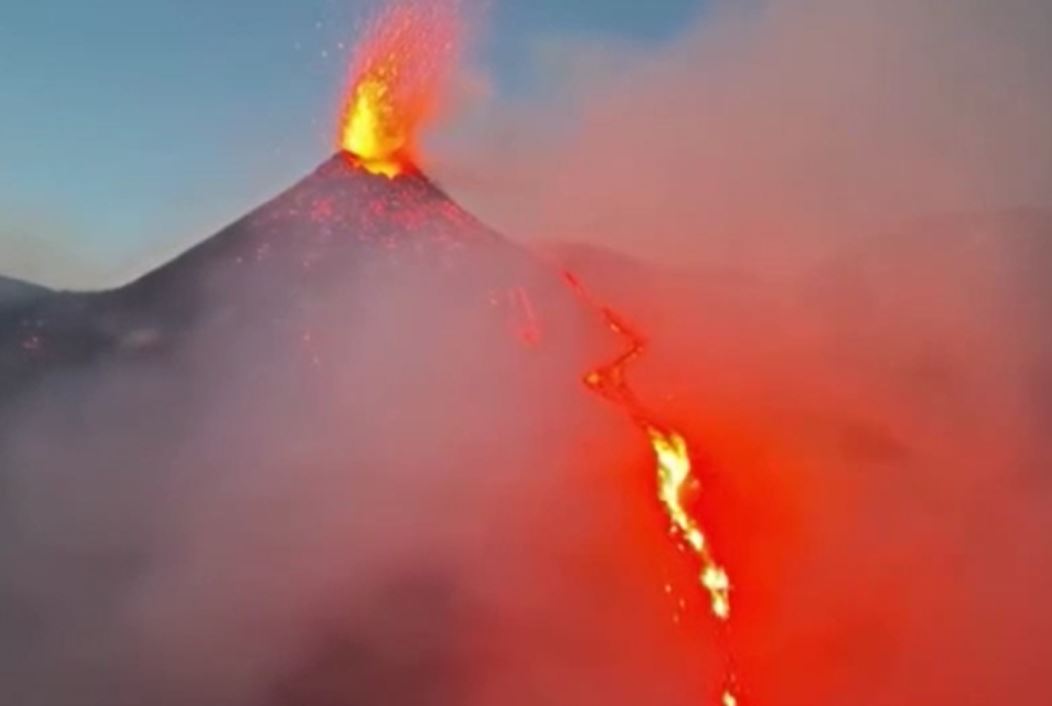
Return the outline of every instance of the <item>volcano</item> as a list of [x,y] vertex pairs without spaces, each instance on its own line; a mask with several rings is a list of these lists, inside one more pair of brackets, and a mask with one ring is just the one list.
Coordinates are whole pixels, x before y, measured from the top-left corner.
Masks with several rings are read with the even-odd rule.
[[480,298],[504,297],[518,279],[542,270],[531,257],[467,213],[415,168],[393,180],[367,172],[349,153],[336,154],[298,184],[195,247],[128,285],[102,292],[57,292],[16,280],[0,279],[0,405],[54,374],[71,373],[94,364],[132,364],[177,350],[183,333],[206,318],[221,320],[231,334],[249,325],[275,326],[289,317],[296,306],[377,267],[423,268],[451,283],[461,279],[466,268],[479,272],[478,263],[487,259],[490,274],[474,282]]
[[[559,494],[529,479],[538,470],[567,464],[606,468],[643,436],[580,454],[579,437],[624,427],[619,414],[608,421],[581,381],[588,368],[617,342],[552,268],[470,216],[418,170],[406,168],[394,178],[367,170],[349,153],[339,153],[287,191],[195,247],[125,286],[102,292],[60,292],[5,280],[0,339],[0,461],[6,493],[0,497],[0,552],[9,564],[29,562],[0,583],[0,657],[21,671],[0,696],[25,704],[104,704],[117,683],[131,703],[236,703],[296,706],[385,703],[446,703],[475,664],[457,656],[458,634],[491,641],[506,631],[465,617],[464,596],[480,590],[479,573],[548,575],[547,548],[581,540],[579,498],[595,492],[598,482],[557,473]],[[546,586],[570,583],[525,622],[554,632],[601,625],[608,646],[594,649],[596,662],[636,659],[639,625],[587,616],[595,588],[549,574]],[[258,642],[276,663],[262,693],[225,701],[207,678],[218,649],[245,654],[244,629],[266,633]],[[517,550],[499,550],[475,538],[483,528],[507,527],[522,505],[544,504],[551,529],[532,529]],[[94,659],[72,651],[64,631],[68,605],[82,606],[90,639],[119,632]],[[27,591],[27,576],[56,574],[90,566],[62,585]],[[537,639],[531,629],[508,643],[502,638],[486,650],[504,656],[513,644]],[[361,575],[379,544],[392,568]],[[126,614],[144,594],[164,611]],[[696,693],[691,672],[680,670],[683,695]],[[472,582],[461,576],[464,564],[479,567]],[[38,646],[32,655],[19,652],[27,641]],[[180,650],[174,674],[169,652]],[[641,684],[666,684],[667,674]],[[546,648],[529,649],[531,663]]]

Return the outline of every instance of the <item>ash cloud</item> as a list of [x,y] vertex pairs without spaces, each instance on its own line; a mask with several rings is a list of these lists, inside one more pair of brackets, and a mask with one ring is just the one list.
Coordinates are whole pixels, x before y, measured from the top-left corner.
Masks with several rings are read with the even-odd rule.
[[[1052,614],[1043,598],[1052,585],[1049,543],[1052,344],[1047,331],[1052,295],[1052,82],[1052,9],[1043,2],[959,3],[802,0],[713,6],[677,39],[656,49],[560,38],[539,46],[540,68],[558,66],[563,80],[532,102],[508,103],[491,94],[458,128],[435,137],[436,169],[457,195],[502,228],[542,245],[576,240],[580,247],[551,246],[614,304],[645,325],[653,347],[640,372],[650,399],[661,399],[712,460],[705,509],[735,575],[739,608],[736,638],[749,702],[786,704],[1045,703],[1052,697],[1039,672],[1050,656]],[[641,268],[610,249],[654,265]]]

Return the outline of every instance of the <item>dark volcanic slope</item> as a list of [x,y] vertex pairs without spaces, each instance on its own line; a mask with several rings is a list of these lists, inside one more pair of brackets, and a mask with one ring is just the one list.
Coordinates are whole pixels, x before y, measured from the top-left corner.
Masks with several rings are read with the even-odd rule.
[[283,274],[301,283],[346,275],[364,251],[385,251],[391,259],[407,261],[417,259],[448,261],[450,257],[470,247],[496,243],[501,239],[454,203],[425,177],[417,172],[391,180],[362,171],[345,155],[336,155],[294,187],[196,247],[124,289],[144,301],[155,302],[171,289],[199,288],[207,291],[214,277],[229,277],[232,271],[254,271],[263,275]]
[[[353,276],[355,268],[378,261],[400,263],[424,262],[441,269],[480,251],[503,252],[516,261],[515,249],[460,208],[419,172],[391,180],[362,171],[346,155],[337,155],[288,191],[167,264],[122,288],[100,293],[55,293],[13,280],[0,280],[0,403],[54,370],[85,365],[103,358],[148,356],[171,348],[185,329],[205,313],[236,322],[264,310],[276,318],[304,292],[318,291]],[[230,296],[241,291],[252,291],[251,297]]]
[[22,281],[0,276],[0,314],[25,305],[50,293],[50,290],[43,287]]
[[2,338],[5,332],[13,329],[21,317],[22,313],[36,304],[54,294],[52,291],[40,286],[22,281],[0,276],[0,338]]
[[[458,690],[447,655],[471,601],[459,597],[464,563],[492,565],[490,536],[523,495],[517,480],[560,461],[597,404],[577,384],[586,365],[555,344],[585,316],[605,342],[606,332],[553,273],[472,218],[419,173],[389,179],[369,174],[339,155],[282,195],[165,265],[123,288],[97,293],[18,294],[20,302],[0,334],[0,565],[0,703],[27,706],[188,706],[324,706],[453,703]],[[500,552],[506,561],[521,569],[521,551]]]

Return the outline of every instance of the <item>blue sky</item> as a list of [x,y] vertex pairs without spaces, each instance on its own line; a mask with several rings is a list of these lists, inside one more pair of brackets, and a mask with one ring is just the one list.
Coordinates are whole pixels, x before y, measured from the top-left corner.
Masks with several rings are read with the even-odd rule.
[[[330,152],[335,114],[344,83],[345,56],[373,0],[33,0],[0,0],[0,270],[54,279],[47,257],[97,276],[122,277],[148,253],[177,249],[206,235],[300,176]],[[531,47],[542,37],[611,35],[639,42],[657,42],[675,34],[697,11],[699,0],[493,0],[480,58],[504,93],[523,92]]]

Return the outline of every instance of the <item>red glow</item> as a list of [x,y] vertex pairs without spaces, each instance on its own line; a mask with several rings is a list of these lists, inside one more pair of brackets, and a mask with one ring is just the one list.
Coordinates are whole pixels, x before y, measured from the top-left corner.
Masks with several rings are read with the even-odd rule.
[[[686,496],[699,490],[700,484],[695,474],[687,440],[676,430],[657,421],[636,396],[628,382],[626,372],[629,365],[640,358],[646,350],[646,340],[614,310],[596,300],[573,273],[564,272],[564,279],[585,302],[599,312],[608,328],[627,343],[625,350],[609,362],[600,365],[586,374],[584,380],[586,386],[620,407],[646,434],[653,451],[657,468],[657,494],[671,523],[672,532],[682,546],[691,550],[700,562],[699,584],[709,594],[711,613],[726,625],[731,614],[731,584],[725,569],[717,560],[700,523],[688,510]],[[739,706],[737,676],[732,667],[726,676],[721,698],[721,706]]]
[[416,140],[419,129],[434,115],[455,56],[460,31],[459,22],[451,6],[444,2],[409,2],[395,3],[375,19],[367,36],[359,47],[351,67],[351,82],[345,103],[337,147],[354,157],[360,166],[373,173],[393,178],[410,170],[416,158]]

